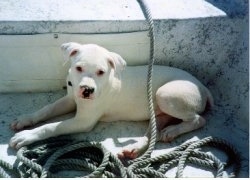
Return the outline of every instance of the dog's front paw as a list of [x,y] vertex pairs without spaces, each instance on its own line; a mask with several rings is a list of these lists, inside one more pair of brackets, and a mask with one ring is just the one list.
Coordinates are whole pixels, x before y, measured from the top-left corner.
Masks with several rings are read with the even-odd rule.
[[32,115],[24,115],[19,117],[15,120],[13,120],[15,121],[11,123],[10,128],[15,131],[17,131],[21,130],[26,127],[31,126],[35,125],[34,124],[33,120]]
[[18,133],[17,133],[11,138],[9,143],[10,147],[17,149],[18,149],[24,146],[32,143],[37,140],[38,134],[33,131],[35,130],[25,130],[23,131],[22,131]]

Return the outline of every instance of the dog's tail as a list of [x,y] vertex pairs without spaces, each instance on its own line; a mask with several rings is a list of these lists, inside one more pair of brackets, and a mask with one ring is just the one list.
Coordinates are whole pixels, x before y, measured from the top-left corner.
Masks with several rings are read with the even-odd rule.
[[206,88],[207,98],[207,102],[206,109],[210,109],[214,107],[214,99],[210,91]]

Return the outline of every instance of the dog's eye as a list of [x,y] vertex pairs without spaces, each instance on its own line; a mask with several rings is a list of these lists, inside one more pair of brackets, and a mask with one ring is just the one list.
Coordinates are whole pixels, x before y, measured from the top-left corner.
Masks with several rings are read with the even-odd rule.
[[76,69],[78,72],[83,72],[83,68],[79,66],[77,66]]
[[98,75],[96,76],[102,76],[105,72],[102,70],[98,70],[96,74]]

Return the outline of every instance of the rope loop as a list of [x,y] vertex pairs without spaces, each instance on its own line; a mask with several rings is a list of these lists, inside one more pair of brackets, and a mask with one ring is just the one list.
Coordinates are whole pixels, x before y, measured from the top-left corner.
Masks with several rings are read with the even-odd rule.
[[[241,167],[241,159],[239,153],[229,144],[223,140],[216,138],[209,137],[193,142],[184,143],[170,152],[162,155],[137,161],[126,167],[123,164],[117,157],[105,149],[100,143],[96,142],[74,141],[67,138],[64,141],[64,137],[59,137],[55,138],[51,138],[47,140],[38,142],[22,148],[17,153],[17,159],[15,163],[18,167],[14,167],[0,159],[0,177],[10,177],[7,172],[11,172],[16,177],[33,177],[37,178],[44,177],[61,177],[58,172],[66,170],[74,170],[80,172],[82,177],[129,177],[134,178],[145,177],[143,178],[157,177],[161,178],[166,177],[166,173],[177,166],[176,177],[183,177],[185,166],[190,164],[202,168],[209,169],[213,172],[215,177],[222,177],[226,168],[233,167],[233,175],[229,175],[232,177],[237,176]],[[223,151],[227,155],[229,160],[225,163],[221,161],[213,155],[201,151],[203,147],[211,147]]]
[[[185,143],[181,145],[174,150],[166,154],[161,155],[153,158],[149,158],[145,160],[138,161],[134,163],[128,167],[128,173],[130,177],[145,177],[145,175],[149,175],[146,177],[166,177],[165,175],[172,167],[177,167],[176,177],[183,177],[184,168],[186,164],[196,165],[201,168],[210,169],[215,175],[215,177],[222,177],[226,167],[233,164],[230,162],[234,162],[234,172],[230,177],[238,176],[241,165],[241,158],[238,152],[229,144],[223,140],[216,138],[210,136],[199,141]],[[211,154],[205,152],[199,151],[203,147],[212,147],[217,149],[222,150],[227,154],[229,161],[226,163],[221,162],[218,158]]]

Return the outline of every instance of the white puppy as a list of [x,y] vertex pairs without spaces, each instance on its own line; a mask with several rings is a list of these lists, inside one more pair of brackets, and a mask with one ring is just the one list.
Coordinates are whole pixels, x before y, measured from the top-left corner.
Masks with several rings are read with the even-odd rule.
[[[33,125],[53,117],[71,112],[76,109],[76,113],[75,117],[63,121],[46,124],[30,130],[24,130],[17,133],[10,139],[10,146],[17,149],[36,141],[64,134],[90,131],[98,121],[109,121],[122,120],[141,121],[149,119],[147,91],[146,89],[147,79],[147,66],[137,66],[125,67],[126,63],[121,56],[94,44],[81,45],[77,43],[66,43],[61,46],[64,56],[71,61],[71,65],[67,79],[67,90],[68,92],[66,96],[32,114],[21,116],[10,125],[13,130],[21,130],[25,127]],[[194,77],[188,73],[179,69],[163,66],[155,66],[153,76],[153,95],[158,129],[159,131],[158,139],[167,142],[182,134],[201,127],[205,125],[205,119],[200,115],[205,109],[207,102],[211,105],[213,104],[213,99],[208,89],[203,85]],[[128,147],[119,154],[120,157],[136,158],[148,144],[148,138],[145,136],[142,141],[134,145]],[[172,123],[173,117],[182,121],[177,124]]]

